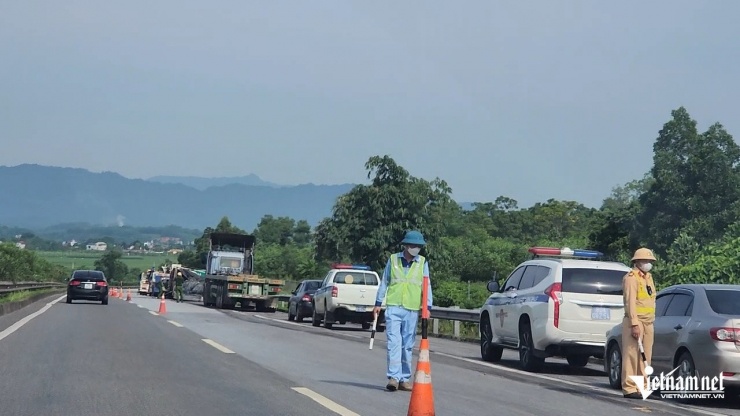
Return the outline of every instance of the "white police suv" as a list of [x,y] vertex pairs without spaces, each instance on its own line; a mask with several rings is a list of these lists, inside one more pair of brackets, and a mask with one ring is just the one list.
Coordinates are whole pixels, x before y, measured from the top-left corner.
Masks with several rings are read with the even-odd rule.
[[480,321],[481,343],[481,355],[484,360],[494,362],[501,359],[504,348],[518,349],[521,368],[527,371],[536,372],[542,368],[545,358],[555,356],[566,357],[570,366],[585,366],[591,356],[603,358],[606,332],[623,319],[624,309],[622,294],[622,279],[631,269],[623,263],[602,261],[603,254],[597,251],[534,247],[529,249],[534,258],[519,265],[508,277],[502,286],[495,280],[488,283],[488,289],[492,294],[481,308]]

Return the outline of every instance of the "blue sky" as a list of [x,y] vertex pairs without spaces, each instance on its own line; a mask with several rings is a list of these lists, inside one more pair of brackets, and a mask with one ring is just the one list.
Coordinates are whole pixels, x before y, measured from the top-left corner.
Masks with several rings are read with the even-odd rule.
[[458,201],[490,201],[503,194],[526,206],[551,198],[573,200],[597,207],[612,187],[642,176],[652,165],[652,143],[673,109],[684,105],[703,129],[718,120],[733,134],[740,134],[737,105],[740,88],[740,56],[738,52],[740,1],[468,1],[464,2],[312,1],[73,1],[4,1],[0,5],[0,112],[0,165],[31,163],[112,171],[135,179],[158,175],[237,176],[253,173],[278,184],[364,182],[364,162],[374,154],[389,154],[416,176],[446,179]]

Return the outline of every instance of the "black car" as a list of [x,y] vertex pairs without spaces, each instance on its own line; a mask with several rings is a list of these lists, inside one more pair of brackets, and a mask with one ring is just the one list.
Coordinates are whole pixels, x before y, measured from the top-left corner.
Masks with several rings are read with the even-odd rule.
[[295,320],[301,322],[304,317],[309,317],[313,315],[313,310],[312,301],[314,293],[321,287],[322,280],[302,280],[293,292],[291,297],[288,302],[288,319],[292,321]]
[[73,300],[81,300],[100,301],[104,305],[108,305],[108,295],[109,289],[107,280],[103,272],[95,270],[75,270],[72,275],[67,286],[67,297],[66,302],[71,304]]

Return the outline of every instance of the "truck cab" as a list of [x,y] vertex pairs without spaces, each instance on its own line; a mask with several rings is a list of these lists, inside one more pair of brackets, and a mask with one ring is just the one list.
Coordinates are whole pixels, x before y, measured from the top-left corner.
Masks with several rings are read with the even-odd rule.
[[[334,323],[344,324],[348,322],[361,324],[363,329],[370,329],[374,318],[373,310],[380,282],[380,277],[366,265],[334,264],[324,279],[320,287],[315,293],[313,299],[313,312],[312,325],[318,327],[323,322],[325,328],[331,329]],[[384,313],[385,305],[383,305],[378,320],[377,330],[382,333],[385,328]]]

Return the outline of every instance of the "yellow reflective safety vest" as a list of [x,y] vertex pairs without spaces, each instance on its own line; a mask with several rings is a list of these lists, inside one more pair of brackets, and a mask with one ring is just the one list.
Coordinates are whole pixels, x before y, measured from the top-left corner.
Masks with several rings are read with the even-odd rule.
[[421,310],[423,278],[425,259],[423,256],[418,256],[418,261],[413,261],[408,269],[403,267],[402,258],[402,254],[394,254],[390,260],[391,266],[390,281],[386,295],[386,306],[400,306],[409,310]]
[[655,319],[657,289],[650,273],[643,273],[635,268],[624,277],[623,284],[623,291],[625,310],[625,317],[629,319],[632,325],[636,325],[638,321],[646,323],[652,323]]

